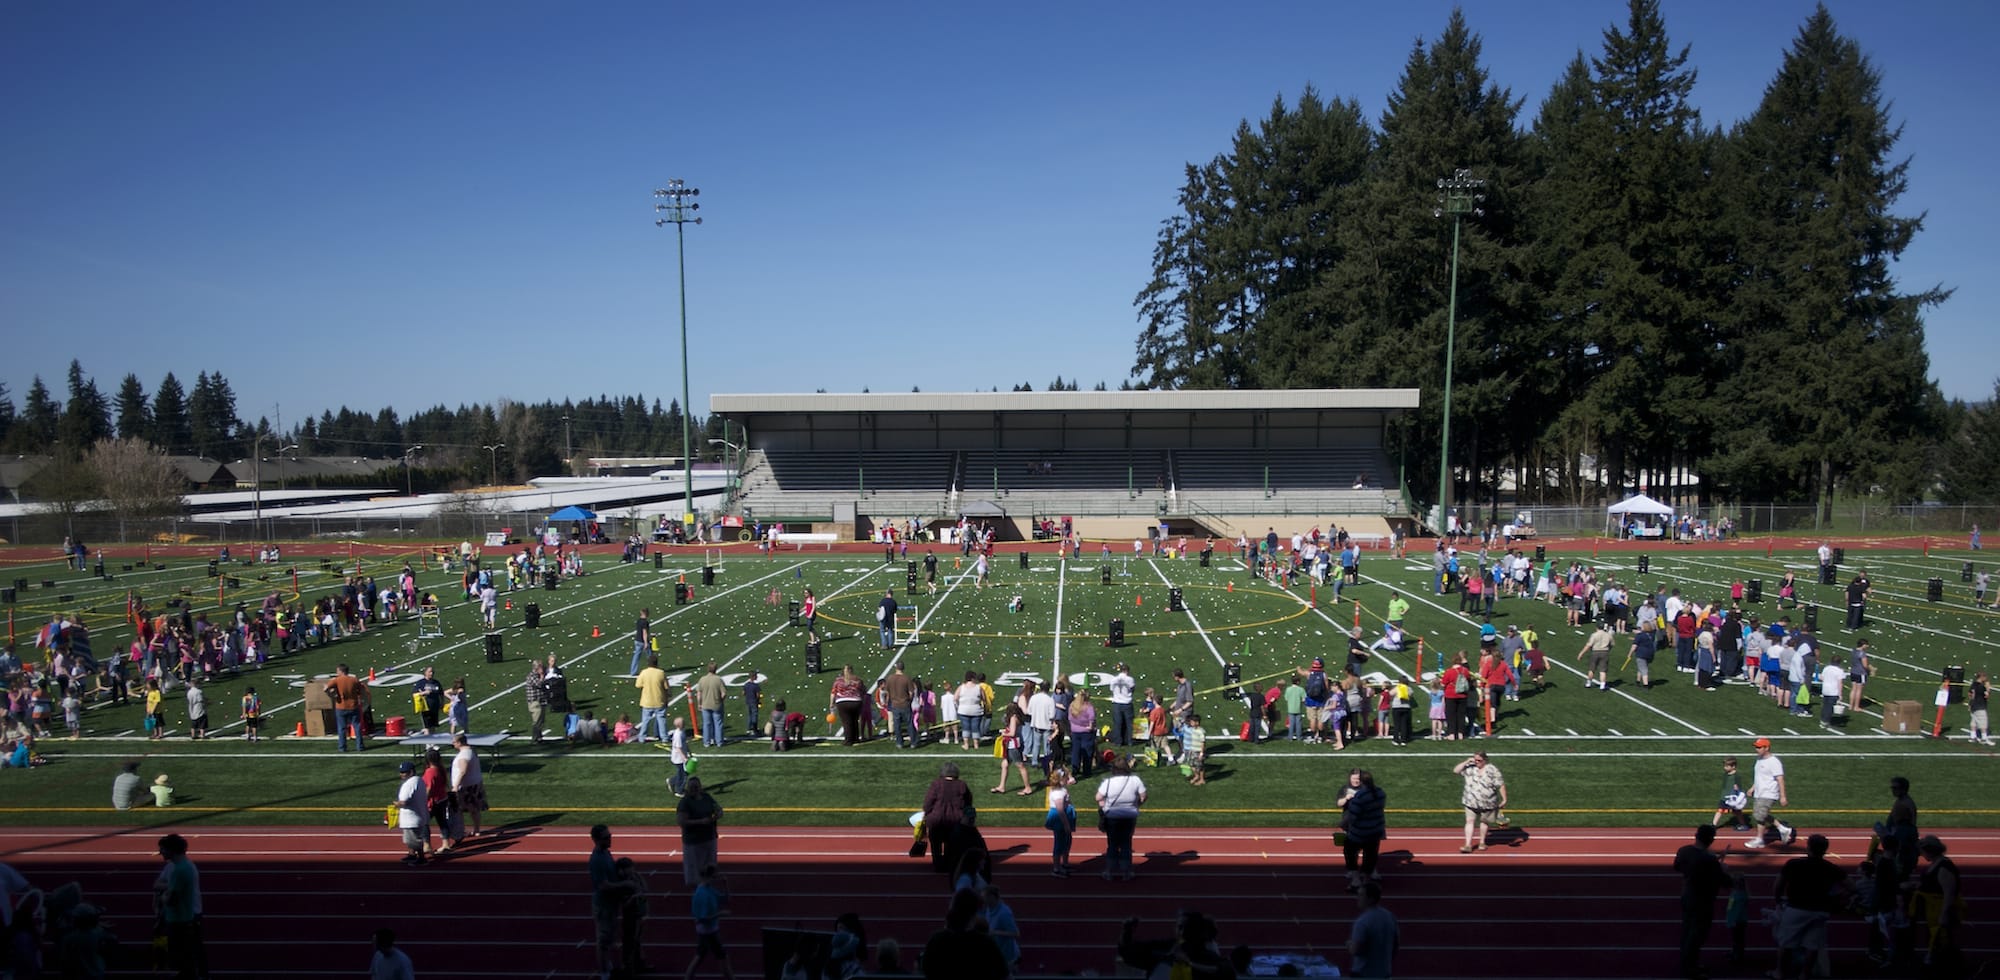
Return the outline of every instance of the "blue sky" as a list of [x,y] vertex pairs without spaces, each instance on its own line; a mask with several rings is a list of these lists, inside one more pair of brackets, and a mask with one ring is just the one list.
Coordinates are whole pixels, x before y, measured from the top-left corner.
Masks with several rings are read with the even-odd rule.
[[[165,372],[224,371],[246,419],[326,410],[630,393],[677,398],[680,368],[673,230],[653,227],[651,190],[676,176],[701,189],[705,225],[686,229],[693,404],[718,391],[967,390],[1070,378],[1116,385],[1130,371],[1138,324],[1130,301],[1146,279],[1156,224],[1171,213],[1185,163],[1213,157],[1238,122],[1311,85],[1379,114],[1414,40],[1442,30],[1450,3],[1406,3],[838,4],[19,2],[0,5],[0,318],[7,338],[0,373],[18,404],[36,372],[59,392],[69,359],[78,356],[108,396],[129,370],[151,389]],[[1836,2],[1829,9],[1881,70],[1912,163],[1901,213],[1928,212],[1927,227],[1895,271],[1906,287],[1955,286],[1957,294],[1927,317],[1932,370],[1947,396],[1977,399],[1992,393],[1996,215],[1993,39],[2000,4]],[[1705,122],[1726,125],[1751,112],[1811,3],[1669,2],[1670,35],[1691,48]],[[1625,20],[1623,2],[1470,3],[1493,78],[1525,101],[1523,126],[1574,52],[1597,53],[1603,28]]]

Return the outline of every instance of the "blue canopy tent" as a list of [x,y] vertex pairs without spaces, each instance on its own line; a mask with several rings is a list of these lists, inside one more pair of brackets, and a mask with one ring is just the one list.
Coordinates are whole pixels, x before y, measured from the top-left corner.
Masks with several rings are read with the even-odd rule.
[[548,520],[551,523],[570,521],[597,521],[597,516],[594,512],[579,506],[571,505],[563,508],[549,515]]

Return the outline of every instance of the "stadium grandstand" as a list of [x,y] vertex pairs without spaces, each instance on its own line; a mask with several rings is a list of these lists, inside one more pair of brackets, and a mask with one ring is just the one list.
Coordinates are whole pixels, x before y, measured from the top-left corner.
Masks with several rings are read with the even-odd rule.
[[1418,406],[1415,389],[1305,389],[1289,390],[992,392],[988,393],[716,394],[709,405],[743,441],[736,506],[746,520],[812,526],[814,531],[867,540],[878,527],[913,519],[930,529],[969,515],[995,522],[1003,540],[1032,539],[1041,520],[1068,517],[1087,539],[1128,539],[1166,522],[1172,534],[1233,536],[1313,522],[1380,536],[1411,512],[1398,463],[1384,449],[1389,422]]

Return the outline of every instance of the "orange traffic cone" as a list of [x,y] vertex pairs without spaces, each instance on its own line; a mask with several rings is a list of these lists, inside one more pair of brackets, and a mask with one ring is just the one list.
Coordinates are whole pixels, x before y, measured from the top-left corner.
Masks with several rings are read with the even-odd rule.
[[369,671],[369,681],[372,685],[376,680],[376,673],[375,669],[371,667]]
[[599,627],[593,626],[591,636],[591,638],[597,638],[601,637],[601,631]]
[[686,580],[684,572],[677,577],[677,582],[681,584],[685,584]]
[[511,598],[505,602],[504,607],[506,611],[511,611],[512,607]]
[[1135,595],[1135,606],[1143,606],[1143,595]]
[[305,724],[300,720],[295,727],[294,736],[302,738],[306,736]]
[[1233,581],[1226,583],[1225,591],[1233,594]]

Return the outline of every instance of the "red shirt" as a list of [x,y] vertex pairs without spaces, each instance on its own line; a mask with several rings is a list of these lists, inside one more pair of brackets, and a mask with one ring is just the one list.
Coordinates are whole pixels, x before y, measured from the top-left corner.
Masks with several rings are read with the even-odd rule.
[[1446,700],[1465,700],[1470,692],[1458,692],[1456,688],[1458,679],[1463,676],[1469,685],[1472,681],[1471,671],[1462,664],[1455,664],[1446,671],[1441,680]]

